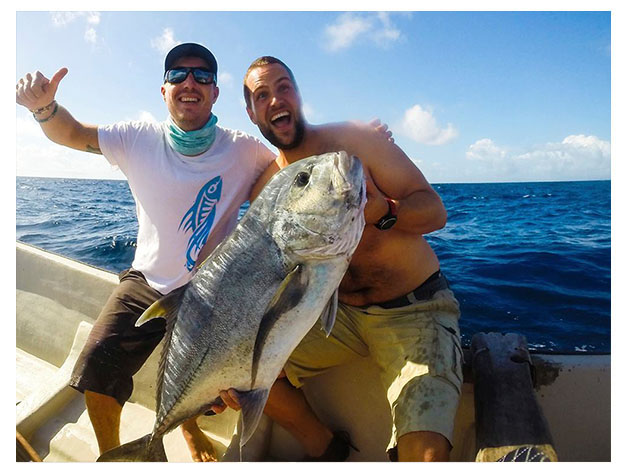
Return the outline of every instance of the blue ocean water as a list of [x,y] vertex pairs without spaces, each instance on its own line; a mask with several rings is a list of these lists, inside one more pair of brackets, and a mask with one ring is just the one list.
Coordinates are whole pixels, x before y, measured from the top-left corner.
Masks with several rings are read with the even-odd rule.
[[[463,344],[468,345],[473,334],[480,331],[511,331],[525,334],[531,351],[610,353],[611,208],[610,203],[611,181],[563,182],[434,185],[449,212],[446,228],[426,236],[440,259],[442,267],[462,307],[461,329]],[[130,267],[135,251],[137,227],[134,202],[126,181],[84,180],[18,177],[16,181],[16,236],[18,240],[115,272]]]

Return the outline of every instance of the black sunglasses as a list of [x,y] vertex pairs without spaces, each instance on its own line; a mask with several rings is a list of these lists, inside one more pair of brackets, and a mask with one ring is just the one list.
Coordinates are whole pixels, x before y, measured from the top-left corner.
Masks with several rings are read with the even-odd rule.
[[177,68],[173,68],[165,72],[164,79],[167,82],[175,84],[181,83],[185,81],[190,72],[191,72],[195,81],[200,84],[216,84],[216,77],[214,73],[205,68],[193,67],[179,67]]

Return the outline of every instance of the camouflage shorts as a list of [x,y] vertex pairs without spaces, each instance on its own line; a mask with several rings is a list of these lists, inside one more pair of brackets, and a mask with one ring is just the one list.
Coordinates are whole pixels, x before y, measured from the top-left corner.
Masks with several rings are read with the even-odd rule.
[[430,431],[440,433],[452,443],[454,421],[461,392],[462,376],[462,354],[459,335],[458,321],[460,314],[458,303],[450,289],[438,290],[429,300],[422,300],[404,307],[385,309],[375,305],[361,308],[340,304],[332,334],[327,339],[319,324],[315,325],[291,355],[285,369],[289,381],[296,387],[302,386],[303,379],[319,374],[359,356],[371,356],[381,370],[381,376],[392,414],[393,428],[388,450],[394,449],[400,436],[412,431]]

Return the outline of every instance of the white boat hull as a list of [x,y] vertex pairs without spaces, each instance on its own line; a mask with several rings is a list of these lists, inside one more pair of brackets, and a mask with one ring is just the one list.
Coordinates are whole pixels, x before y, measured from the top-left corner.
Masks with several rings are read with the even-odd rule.
[[[92,324],[118,280],[114,274],[17,242],[16,404],[16,426],[45,461],[94,461],[97,457],[97,444],[80,394],[67,386],[72,367]],[[531,355],[537,374],[536,394],[550,428],[558,458],[562,461],[609,461],[611,457],[610,355],[537,355]],[[351,363],[308,381],[304,389],[308,399],[320,418],[334,428],[348,430],[360,452],[352,451],[349,461],[387,461],[385,449],[391,433],[391,419],[385,393],[374,365],[368,357]],[[152,430],[156,376],[159,348],[136,375],[134,391],[122,414],[121,441],[126,442],[144,435]],[[471,371],[467,365],[456,422],[452,460],[473,461],[476,455],[475,438],[474,398]],[[303,454],[297,442],[283,429],[265,419],[256,437],[257,452],[267,460],[299,460]],[[227,410],[223,415],[201,418],[201,427],[215,442],[218,453],[222,456],[236,429],[237,413]],[[170,461],[191,461],[180,432],[176,430],[166,436],[165,447]]]

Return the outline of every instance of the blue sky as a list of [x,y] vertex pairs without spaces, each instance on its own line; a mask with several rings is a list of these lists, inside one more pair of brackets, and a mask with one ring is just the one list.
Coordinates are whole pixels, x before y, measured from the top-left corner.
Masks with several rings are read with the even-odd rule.
[[[214,110],[221,125],[261,136],[245,114],[241,83],[249,63],[259,56],[269,54],[283,59],[294,71],[302,93],[307,119],[313,123],[380,117],[393,130],[396,141],[432,183],[609,179],[611,175],[611,31],[610,12],[358,12],[354,11],[266,12],[16,12],[16,81],[27,72],[41,70],[48,78],[63,65],[70,71],[60,84],[57,99],[79,120],[96,125],[131,119],[165,120],[167,112],[160,93],[164,55],[177,43],[191,41],[202,43],[214,52],[218,60],[220,96]],[[103,157],[68,150],[47,141],[26,109],[16,105],[16,175],[106,178],[123,178],[119,171],[112,170]]]

